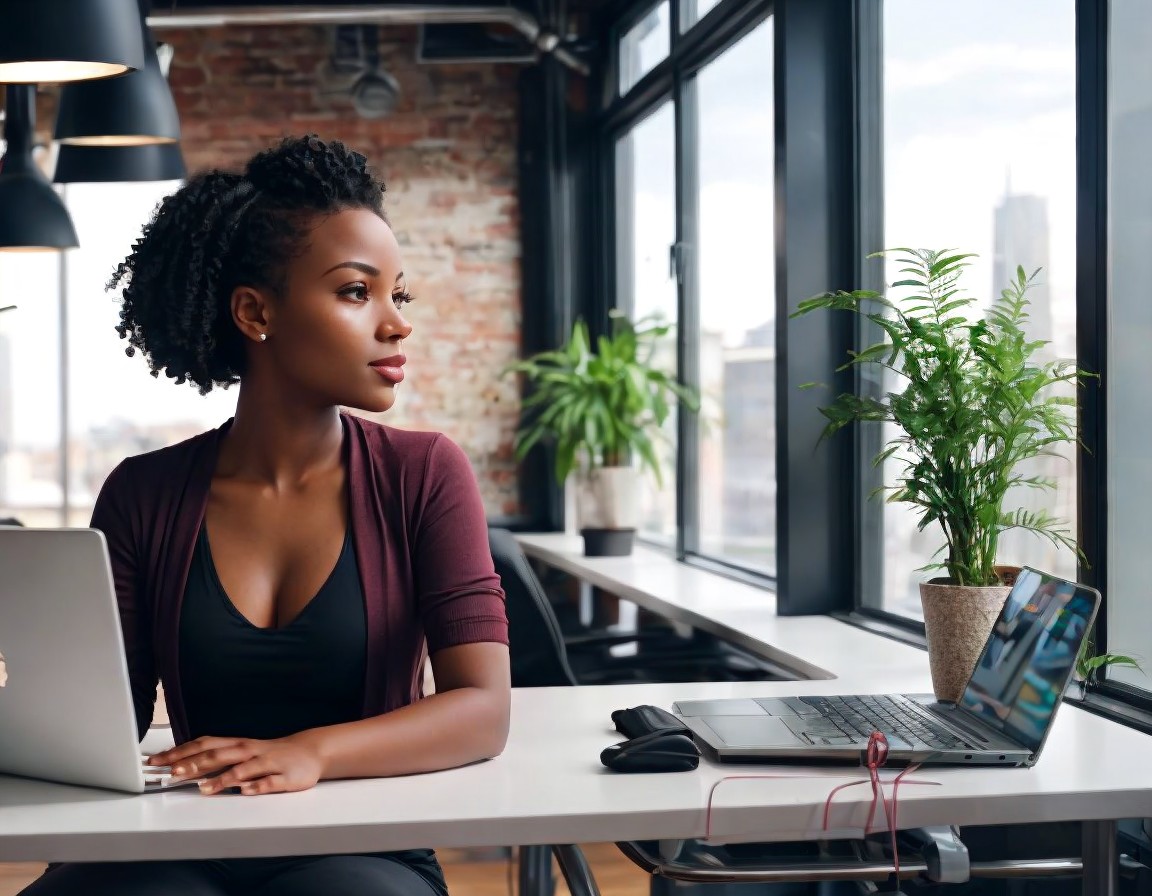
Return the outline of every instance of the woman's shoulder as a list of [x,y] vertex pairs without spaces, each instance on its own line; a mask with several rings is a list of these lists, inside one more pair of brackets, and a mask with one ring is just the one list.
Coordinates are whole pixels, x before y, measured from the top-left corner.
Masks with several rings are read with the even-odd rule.
[[386,455],[408,459],[424,459],[444,445],[454,445],[449,437],[439,431],[402,429],[350,414],[345,414],[345,419],[353,430],[361,436],[359,440],[374,458],[379,458]]
[[471,468],[464,450],[448,436],[439,431],[402,429],[351,415],[344,415],[357,437],[353,441],[354,445],[362,446],[365,461],[369,465],[388,470],[394,474],[424,477],[460,467]]
[[150,482],[159,483],[170,481],[176,472],[187,469],[201,458],[201,452],[219,439],[222,428],[208,430],[174,444],[124,458],[111,473],[109,480],[122,480],[130,477],[137,484]]

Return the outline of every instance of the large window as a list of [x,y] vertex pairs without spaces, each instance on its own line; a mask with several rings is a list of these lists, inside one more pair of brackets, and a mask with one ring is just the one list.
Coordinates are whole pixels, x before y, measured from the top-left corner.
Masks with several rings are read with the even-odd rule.
[[703,68],[690,85],[697,118],[697,161],[698,267],[693,290],[698,302],[699,377],[704,403],[697,456],[699,552],[775,575],[776,478],[775,473],[776,344],[774,298],[773,98],[769,90],[773,63],[772,22],[770,18]]
[[[1045,350],[1052,357],[1075,357],[1076,309],[1075,0],[973,0],[960,4],[926,4],[918,0],[885,0],[875,34],[865,36],[864,66],[880,66],[881,131],[865,176],[882,175],[882,204],[862,210],[873,218],[882,207],[882,223],[871,228],[872,250],[893,247],[955,248],[978,255],[966,274],[966,291],[987,303],[1005,287],[1017,265],[1042,271],[1030,296],[1031,336],[1051,342]],[[894,482],[896,462],[871,474],[870,458],[891,433],[872,431],[861,439],[863,567],[862,600],[868,606],[904,617],[920,617],[918,582],[940,572],[922,572],[944,541],[934,525],[919,533],[911,508],[862,498],[877,484]],[[1058,491],[1023,490],[1009,496],[1010,507],[1046,508],[1076,530],[1075,447],[1062,445],[1058,455],[1038,461],[1026,473],[1056,479]],[[1007,532],[1000,541],[1001,562],[1034,566],[1075,578],[1075,555],[1028,533]],[[891,263],[883,273],[884,283],[899,279]]]
[[[674,113],[671,102],[665,101],[658,109],[624,133],[616,142],[617,276],[617,293],[630,299],[626,309],[635,321],[654,314],[675,324],[678,316],[677,282],[670,265],[669,250],[676,241],[676,190]],[[647,475],[641,484],[641,530],[648,538],[671,545],[676,535],[675,490],[663,488]],[[677,419],[673,414],[666,423],[664,440],[657,446],[665,476],[674,475]],[[666,369],[674,370],[676,365],[674,337],[659,348]]]
[[[775,406],[773,30],[766,10],[713,46],[701,43],[688,55],[663,14],[664,4],[621,33],[620,58],[633,54],[638,27],[658,28],[671,63],[665,91],[627,115],[613,137],[616,305],[637,319],[656,312],[678,327],[661,350],[666,367],[700,390],[704,407],[699,419],[670,419],[665,431],[662,486],[648,478],[642,492],[642,535],[652,541],[770,576],[775,574]],[[631,84],[622,66],[622,90]],[[647,30],[645,40],[656,42],[655,32]],[[680,5],[682,15],[699,8]]]
[[233,411],[235,394],[218,390],[205,397],[187,385],[178,386],[166,378],[153,379],[140,355],[129,359],[114,328],[119,319],[117,297],[102,288],[117,263],[124,258],[156,203],[177,185],[170,183],[73,184],[66,188],[65,195],[82,246],[65,254],[0,255],[0,306],[16,302],[18,309],[0,314],[0,516],[12,515],[29,525],[87,525],[95,498],[109,471],[124,457],[171,444],[223,422]]
[[[1152,580],[1148,573],[1147,553],[1152,542],[1152,526],[1147,509],[1152,503],[1152,408],[1147,385],[1152,379],[1152,358],[1147,350],[1152,337],[1152,301],[1149,297],[1152,270],[1152,171],[1149,167],[1149,148],[1152,144],[1152,58],[1147,49],[1152,36],[1152,7],[1144,0],[1113,0],[1110,7],[1109,124],[1109,273],[1107,418],[1107,651],[1137,656],[1147,671],[1152,671]],[[1116,669],[1108,678],[1146,690],[1152,690],[1152,678],[1133,669]]]

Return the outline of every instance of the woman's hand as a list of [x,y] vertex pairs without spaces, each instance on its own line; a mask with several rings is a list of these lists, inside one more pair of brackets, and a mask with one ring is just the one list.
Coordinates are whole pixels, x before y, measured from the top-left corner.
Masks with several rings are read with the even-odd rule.
[[306,790],[314,786],[323,774],[323,763],[318,751],[308,738],[297,735],[274,740],[263,740],[240,738],[203,737],[149,757],[149,764],[172,766],[173,781],[206,778],[199,784],[202,794],[214,794],[235,787],[244,795]]

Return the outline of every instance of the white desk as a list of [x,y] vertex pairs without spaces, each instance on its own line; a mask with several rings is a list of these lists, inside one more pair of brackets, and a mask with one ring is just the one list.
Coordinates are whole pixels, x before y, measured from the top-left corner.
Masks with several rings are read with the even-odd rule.
[[[515,690],[508,749],[496,760],[446,772],[402,778],[327,782],[302,793],[254,797],[204,797],[192,790],[132,796],[0,776],[0,861],[114,860],[252,856],[453,846],[489,846],[704,837],[706,800],[712,784],[726,775],[773,771],[768,767],[721,767],[704,761],[696,772],[656,775],[619,775],[603,768],[597,758],[602,747],[621,739],[611,730],[610,711],[646,702],[667,706],[676,698],[837,692],[850,683],[853,690],[887,690],[898,683],[890,676],[876,675],[847,681],[704,683]],[[1152,815],[1152,738],[1065,705],[1041,761],[1031,770],[938,769],[917,774],[941,786],[904,786],[900,792],[900,826],[1011,823],[1045,820],[1110,819]],[[826,777],[733,782],[717,790],[712,819],[713,834],[723,840],[791,840],[818,837],[825,797],[836,780]],[[832,820],[833,831],[859,835],[871,800],[870,788],[861,786],[837,794]],[[858,770],[811,772],[858,776]]]

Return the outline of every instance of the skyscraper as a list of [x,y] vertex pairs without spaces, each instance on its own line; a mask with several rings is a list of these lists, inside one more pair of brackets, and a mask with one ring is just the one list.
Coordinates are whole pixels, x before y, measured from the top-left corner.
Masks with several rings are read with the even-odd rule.
[[[1041,268],[1029,293],[1028,319],[1024,329],[1029,338],[1052,343],[1056,338],[1049,263],[1049,229],[1047,201],[1044,197],[1012,193],[1010,186],[994,212],[993,294],[997,296],[1015,278],[1017,266],[1022,266],[1027,276]],[[1075,460],[1072,445],[1053,446],[1054,453],[1038,456],[1018,464],[1014,472],[1021,477],[1046,479],[1061,484],[1056,491],[1014,486],[1006,496],[1004,509],[1009,512],[1019,509],[1034,513],[1044,511],[1071,524],[1075,517]],[[1020,529],[1009,529],[1001,535],[998,554],[1000,562],[1012,565],[1027,563],[1050,570],[1062,570],[1057,550],[1051,543],[1038,536]],[[1039,349],[1033,357],[1036,361],[1054,360],[1065,347],[1050,344]]]
[[1030,318],[1026,331],[1031,338],[1052,341],[1054,334],[1051,301],[1049,257],[1049,228],[1047,202],[1045,197],[1023,194],[1012,194],[1010,186],[994,212],[993,258],[992,271],[992,296],[997,297],[1015,279],[1017,266],[1022,266],[1028,276],[1038,269],[1042,269],[1028,295],[1031,303],[1027,309]]

